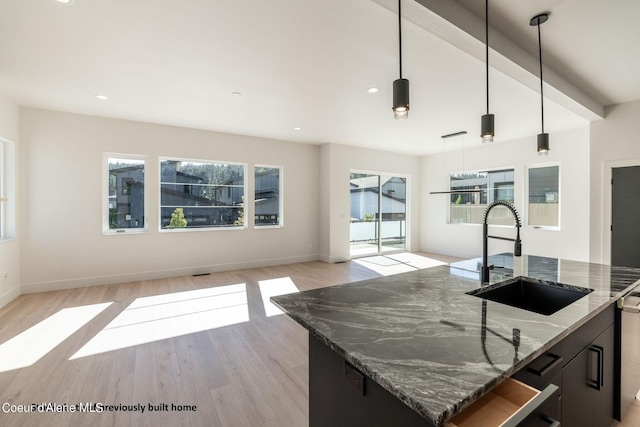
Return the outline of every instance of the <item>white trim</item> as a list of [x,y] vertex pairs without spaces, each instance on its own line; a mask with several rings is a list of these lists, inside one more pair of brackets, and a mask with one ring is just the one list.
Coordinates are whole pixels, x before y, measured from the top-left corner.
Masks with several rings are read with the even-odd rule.
[[5,143],[4,139],[0,137],[0,241],[5,240],[6,234],[6,205],[8,201],[5,191],[6,172],[5,157]]
[[[251,194],[252,201],[254,209],[254,212],[252,224],[254,229],[265,229],[284,228],[284,166],[278,165],[254,164],[254,169],[252,177],[253,187]],[[255,174],[255,168],[261,167],[275,169],[279,169],[279,219],[278,224],[258,225],[255,222]],[[245,216],[245,222],[246,220],[246,214]]]
[[[147,181],[147,164],[148,156],[146,155],[119,153],[107,152],[102,152],[102,235],[140,234],[149,233],[149,220],[148,216],[149,202],[149,195]],[[144,222],[144,227],[140,228],[129,228],[109,229],[109,158],[128,160],[137,160],[143,162],[145,175],[144,180],[144,196],[143,194],[144,206],[143,214]]]
[[0,214],[0,221],[3,221],[0,225],[0,242],[3,242],[15,240],[17,232],[16,221],[16,210],[17,172],[16,147],[13,142],[0,136],[0,175]]
[[206,265],[182,268],[178,268],[111,275],[86,277],[67,280],[60,280],[22,284],[20,288],[23,294],[95,286],[134,282],[157,279],[187,276],[195,274],[203,274],[224,271],[280,265],[316,261],[320,259],[320,254],[312,254],[300,256],[265,259],[258,260]]
[[603,171],[602,192],[603,196],[602,205],[603,210],[602,215],[603,220],[602,223],[602,263],[610,265],[611,263],[611,248],[612,196],[611,182],[612,178],[612,169],[622,167],[640,166],[640,159],[629,159],[625,160],[607,161],[603,163]]
[[[358,174],[362,174],[375,175],[380,177],[401,178],[405,178],[405,246],[404,251],[409,251],[411,247],[411,239],[410,241],[412,220],[411,215],[411,206],[412,202],[411,191],[411,175],[403,173],[387,172],[357,169],[349,169],[349,175],[353,173]],[[331,263],[347,261],[355,257],[351,255],[350,238],[350,231],[348,235],[349,240],[348,244],[349,250],[349,258],[345,259],[342,257],[329,257]],[[349,191],[349,214],[351,209],[351,205],[350,190]],[[369,254],[365,256],[370,256],[374,254]]]
[[[547,162],[545,163],[537,163],[528,165],[524,165],[523,207],[523,227],[534,230],[560,231],[562,222],[562,214],[561,216],[563,199],[562,194],[562,178],[561,180],[562,171],[561,162]],[[529,171],[532,169],[536,169],[548,167],[553,167],[558,166],[558,211],[557,226],[553,226],[533,225],[529,224],[529,209],[528,211],[529,203]]]
[[2,308],[3,307],[16,298],[21,295],[21,290],[20,286],[14,286],[14,287],[10,289],[4,293],[0,295],[0,308]]

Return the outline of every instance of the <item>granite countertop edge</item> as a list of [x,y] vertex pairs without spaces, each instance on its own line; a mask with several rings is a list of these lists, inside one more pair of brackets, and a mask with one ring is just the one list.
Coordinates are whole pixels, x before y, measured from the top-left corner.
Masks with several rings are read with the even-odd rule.
[[[409,407],[436,426],[442,426],[448,420],[506,379],[510,377],[539,356],[616,302],[622,296],[635,287],[640,285],[640,278],[616,293],[611,292],[609,299],[598,306],[591,309],[587,314],[542,345],[536,350],[519,360],[510,367],[502,372],[495,372],[494,376],[472,392],[455,402],[448,402],[445,409],[439,408],[437,412],[397,387],[382,374],[369,367],[360,354],[343,348],[341,344],[331,339],[325,331],[310,322],[303,316],[297,314],[295,310],[291,310],[285,305],[279,303],[277,297],[270,300],[290,317],[306,329],[312,336],[316,338],[377,383],[394,396],[403,402]],[[575,287],[569,283],[567,287]]]

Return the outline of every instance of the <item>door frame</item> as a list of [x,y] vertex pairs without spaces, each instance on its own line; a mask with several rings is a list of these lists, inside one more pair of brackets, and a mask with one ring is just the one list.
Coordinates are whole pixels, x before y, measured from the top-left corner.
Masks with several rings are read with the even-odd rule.
[[[377,256],[388,253],[410,252],[410,245],[411,197],[411,175],[404,173],[386,172],[362,169],[350,168],[348,173],[359,173],[373,175],[405,178],[405,191],[406,195],[405,202],[405,248],[394,251],[382,252],[380,250],[380,242],[378,242],[378,251],[376,254],[356,255],[351,254],[350,239],[352,237],[349,229],[347,245],[349,245],[349,258],[353,259],[370,256]],[[349,198],[349,212],[351,207],[350,205],[351,201]],[[380,221],[382,214],[380,211]],[[381,220],[379,225],[381,228]]]
[[602,263],[610,265],[611,263],[611,237],[612,207],[612,190],[611,182],[614,168],[640,166],[640,159],[628,159],[626,160],[608,161],[604,163],[603,178],[603,204],[602,202],[603,209],[602,216],[603,220],[602,225],[602,243],[603,247],[602,256]]

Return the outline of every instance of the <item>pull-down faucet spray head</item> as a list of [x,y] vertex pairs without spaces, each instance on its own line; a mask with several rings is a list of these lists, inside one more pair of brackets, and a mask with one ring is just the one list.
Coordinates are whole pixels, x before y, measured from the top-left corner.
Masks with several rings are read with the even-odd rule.
[[[516,208],[509,202],[502,200],[497,200],[490,204],[485,211],[483,221],[483,260],[481,272],[481,283],[489,283],[489,272],[490,268],[488,265],[488,238],[492,238],[497,239],[513,241],[514,243],[514,256],[521,256],[522,252],[522,244],[520,238],[520,232],[521,222]],[[493,236],[488,236],[488,216],[491,210],[497,206],[504,206],[510,210],[514,216],[515,224],[517,230],[515,239]]]

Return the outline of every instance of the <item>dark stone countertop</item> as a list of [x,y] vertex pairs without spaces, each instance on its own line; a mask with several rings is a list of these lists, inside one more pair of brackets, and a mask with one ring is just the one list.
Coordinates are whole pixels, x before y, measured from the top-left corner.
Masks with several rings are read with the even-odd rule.
[[[514,258],[509,254],[490,256],[489,263],[502,267],[491,272],[491,284],[511,276],[522,276],[593,289],[590,293],[552,315],[542,315],[490,301],[486,303],[486,316],[482,314],[483,299],[465,293],[480,287],[477,269],[478,259],[346,284],[275,297],[271,300],[313,335],[414,410],[437,426],[441,426],[450,418],[610,305],[640,282],[640,269],[627,268],[526,255]],[[481,344],[482,324],[510,340],[514,328],[520,329],[520,343],[517,353],[512,345],[494,334],[486,334],[485,349]]]

